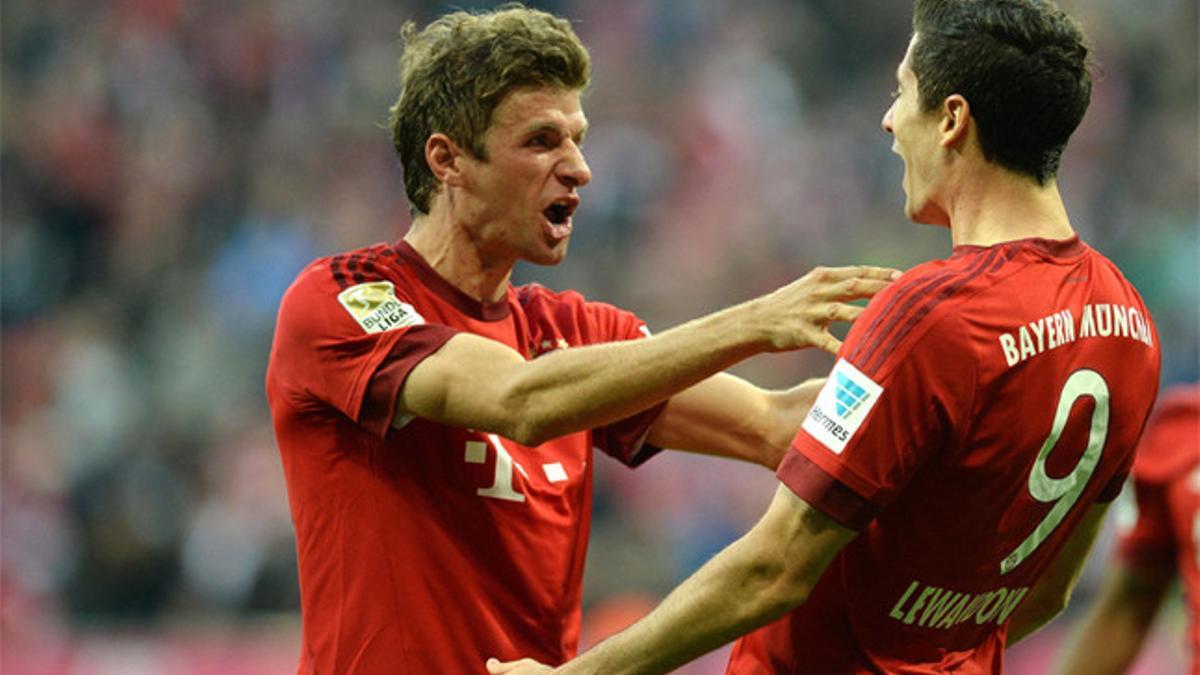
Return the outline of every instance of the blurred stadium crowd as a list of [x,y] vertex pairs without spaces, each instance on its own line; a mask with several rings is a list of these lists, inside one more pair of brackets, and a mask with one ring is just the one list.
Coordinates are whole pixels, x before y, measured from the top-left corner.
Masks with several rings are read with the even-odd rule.
[[[243,622],[298,612],[293,543],[281,470],[262,391],[278,299],[297,271],[316,256],[402,235],[409,220],[398,169],[383,122],[395,95],[399,28],[406,18],[424,23],[449,7],[429,1],[248,0],[237,2],[43,0],[3,3],[1,172],[2,472],[0,479],[0,634],[6,661],[99,630],[168,626],[179,621]],[[570,17],[593,55],[594,77],[586,105],[591,124],[586,151],[595,178],[584,194],[569,260],[557,269],[520,268],[518,281],[537,280],[631,308],[659,329],[783,284],[816,264],[872,263],[903,267],[949,252],[947,233],[902,219],[901,166],[879,124],[907,38],[909,3],[860,0],[562,1],[532,3]],[[1076,0],[1059,3],[1081,19],[1096,48],[1097,80],[1092,106],[1065,157],[1060,181],[1077,231],[1119,265],[1144,294],[1162,335],[1166,382],[1198,378],[1198,345],[1197,4],[1194,0]],[[756,519],[774,481],[767,472],[706,459],[663,456],[635,473],[600,462],[585,615],[611,617],[609,601],[631,591],[651,597],[671,586]],[[784,386],[824,372],[833,361],[824,355],[760,357],[737,371],[763,385]],[[283,640],[283,668],[293,668],[299,624],[289,624],[295,640]]]

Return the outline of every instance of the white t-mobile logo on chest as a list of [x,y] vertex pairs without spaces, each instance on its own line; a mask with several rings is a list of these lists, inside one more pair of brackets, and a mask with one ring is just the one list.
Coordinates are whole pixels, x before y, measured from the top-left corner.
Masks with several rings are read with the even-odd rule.
[[[496,451],[496,458],[493,485],[475,490],[479,496],[507,501],[525,502],[525,495],[514,487],[514,466],[527,480],[531,480],[529,474],[521,464],[513,458],[496,434],[486,434],[490,444]],[[482,464],[486,462],[488,444],[481,441],[468,441],[466,445],[464,461],[473,464]],[[568,476],[561,462],[544,463],[542,467],[548,481],[552,483],[567,481]]]

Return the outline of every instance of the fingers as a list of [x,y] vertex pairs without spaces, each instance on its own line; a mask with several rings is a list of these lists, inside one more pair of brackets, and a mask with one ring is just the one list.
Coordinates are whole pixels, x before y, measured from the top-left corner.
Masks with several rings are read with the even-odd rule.
[[510,672],[516,668],[522,661],[512,662],[502,662],[495,658],[489,658],[486,662],[487,672],[493,675],[499,675]]
[[872,298],[902,274],[898,270],[872,266],[848,266],[831,268],[817,267],[801,278],[765,297],[763,303],[757,306],[766,308],[768,313],[783,317],[772,324],[775,334],[769,338],[772,350],[782,351],[813,346],[835,354],[842,342],[828,334],[827,327],[833,322],[853,322],[861,316],[866,308],[847,304],[851,301]]
[[868,266],[848,266],[831,268],[817,267],[789,287],[811,300],[849,300],[871,298],[885,288],[900,276],[900,272],[893,269]]
[[890,280],[859,278],[852,278],[838,283],[829,288],[828,295],[831,299],[846,300],[872,297],[892,283]]
[[842,342],[827,332],[823,332],[817,336],[812,345],[835,356],[841,348]]
[[887,281],[894,281],[898,279],[902,276],[902,271],[892,268],[886,268],[871,266],[859,266],[860,272],[858,276],[865,279],[877,279]]
[[489,658],[486,662],[487,671],[492,675],[504,675],[508,674],[517,675],[520,673],[546,673],[550,672],[550,668],[530,658],[524,658],[516,661],[502,662],[495,658]]
[[817,280],[825,282],[835,282],[843,280],[857,278],[867,280],[878,280],[888,282],[896,280],[901,276],[901,272],[897,269],[862,265],[856,266],[832,267],[818,267],[811,272]]
[[840,322],[853,322],[865,311],[864,307],[841,303],[832,303],[827,306],[825,314],[827,319],[825,323]]

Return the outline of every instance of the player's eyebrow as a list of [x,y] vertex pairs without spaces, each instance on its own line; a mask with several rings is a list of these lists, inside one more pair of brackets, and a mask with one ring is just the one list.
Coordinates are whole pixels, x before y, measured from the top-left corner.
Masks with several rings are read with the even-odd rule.
[[524,133],[531,134],[543,131],[550,131],[559,132],[559,126],[556,122],[542,120],[544,121],[536,121],[532,122],[525,128]]
[[[542,121],[533,121],[524,131],[523,136],[532,136],[538,133],[548,131],[557,134],[564,134],[565,131],[560,123],[547,120]],[[571,136],[578,141],[582,141],[588,130],[589,124],[585,121],[579,131]]]

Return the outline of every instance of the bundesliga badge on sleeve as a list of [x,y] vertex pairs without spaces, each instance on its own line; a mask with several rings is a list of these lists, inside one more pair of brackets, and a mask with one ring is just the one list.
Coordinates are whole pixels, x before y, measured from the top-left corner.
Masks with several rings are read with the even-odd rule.
[[367,333],[376,333],[425,323],[423,317],[409,304],[402,302],[396,297],[393,284],[389,280],[359,284],[346,289],[337,296],[342,305]]

